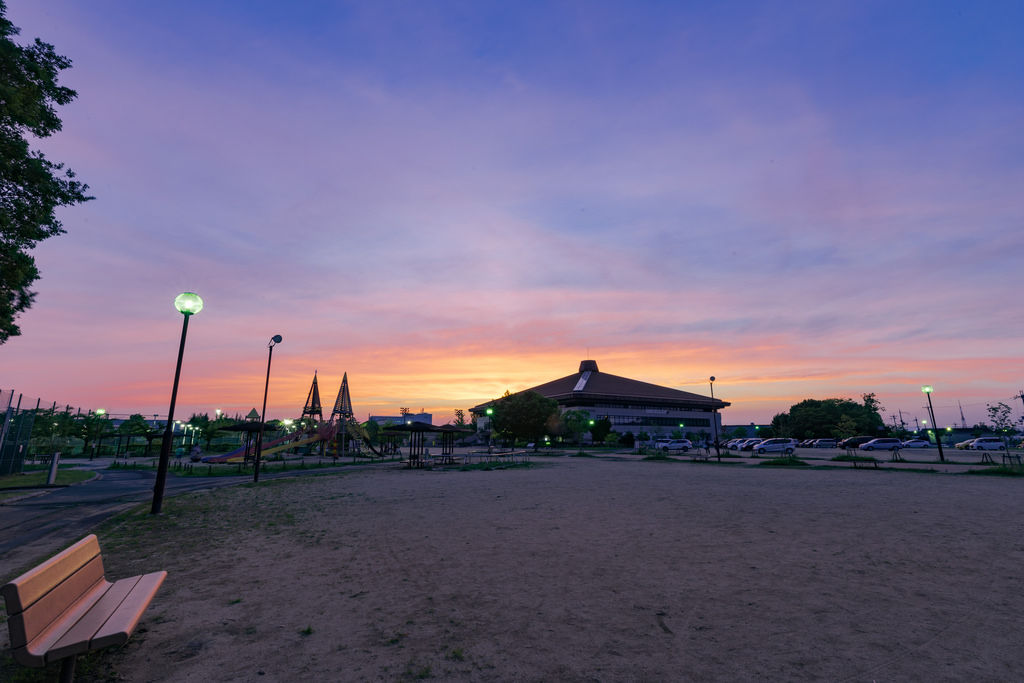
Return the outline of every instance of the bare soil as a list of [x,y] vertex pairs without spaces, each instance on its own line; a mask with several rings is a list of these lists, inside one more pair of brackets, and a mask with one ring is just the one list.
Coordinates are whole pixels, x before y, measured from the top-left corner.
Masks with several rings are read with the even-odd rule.
[[673,461],[651,462],[539,457],[530,468],[486,471],[415,471],[392,468],[274,482],[183,496],[165,502],[166,514],[152,520],[141,510],[99,530],[108,576],[114,578],[166,568],[170,576],[129,645],[85,661],[86,676],[127,681],[393,681],[425,679],[464,681],[1018,681],[1024,668],[1021,622],[1024,605],[1024,479],[874,470],[777,469]]

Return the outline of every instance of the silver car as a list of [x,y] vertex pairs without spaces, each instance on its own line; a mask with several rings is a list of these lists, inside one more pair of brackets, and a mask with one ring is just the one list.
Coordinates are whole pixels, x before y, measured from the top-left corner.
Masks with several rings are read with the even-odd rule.
[[1006,450],[1006,445],[1001,437],[981,437],[976,439],[971,443],[970,448],[972,450]]
[[876,438],[860,445],[858,449],[867,451],[880,450],[899,450],[901,446],[901,441],[896,438]]
[[786,438],[771,438],[763,441],[755,446],[754,449],[758,454],[763,454],[771,452],[781,452],[785,454],[792,454],[795,450],[796,444],[793,440]]

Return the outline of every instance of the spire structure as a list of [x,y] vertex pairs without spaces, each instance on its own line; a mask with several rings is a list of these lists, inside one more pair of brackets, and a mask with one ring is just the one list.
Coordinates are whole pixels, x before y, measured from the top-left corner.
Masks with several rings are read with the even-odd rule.
[[324,420],[322,412],[321,402],[318,388],[317,375],[315,371],[313,380],[307,400],[302,413],[302,418],[318,416],[320,423]]
[[343,377],[343,379],[331,416],[332,423],[338,417],[345,419],[353,417],[353,412],[346,372]]

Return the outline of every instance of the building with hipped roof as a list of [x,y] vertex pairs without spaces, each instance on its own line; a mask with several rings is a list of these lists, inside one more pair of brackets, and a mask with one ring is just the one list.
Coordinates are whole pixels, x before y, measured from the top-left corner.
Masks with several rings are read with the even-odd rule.
[[[706,435],[709,440],[715,435],[712,420],[716,420],[719,434],[722,428],[720,410],[732,404],[722,400],[601,372],[595,360],[585,360],[580,363],[579,372],[524,390],[535,392],[558,402],[561,411],[578,410],[589,412],[593,421],[608,418],[614,431],[620,434],[631,432],[635,435],[645,432],[652,436],[669,435],[676,430]],[[473,407],[469,411],[476,417],[478,430],[490,430],[486,409],[496,403],[497,399]]]

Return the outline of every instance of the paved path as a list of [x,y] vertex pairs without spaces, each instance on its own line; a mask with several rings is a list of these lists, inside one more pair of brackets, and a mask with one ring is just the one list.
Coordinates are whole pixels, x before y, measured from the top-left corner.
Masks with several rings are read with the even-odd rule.
[[[156,472],[149,470],[118,469],[110,470],[97,470],[98,478],[68,487],[47,490],[39,495],[32,495],[0,505],[0,580],[13,578],[18,571],[89,533],[95,526],[111,516],[141,503],[152,501]],[[252,481],[252,473],[238,476],[197,477],[168,477],[165,488],[165,497],[195,491],[241,484]],[[261,474],[261,481],[265,480],[354,469],[352,464],[344,467],[296,470]],[[91,467],[104,467],[107,463],[97,462]]]

